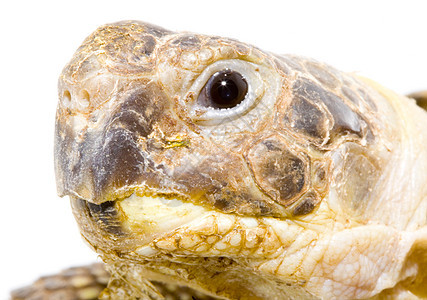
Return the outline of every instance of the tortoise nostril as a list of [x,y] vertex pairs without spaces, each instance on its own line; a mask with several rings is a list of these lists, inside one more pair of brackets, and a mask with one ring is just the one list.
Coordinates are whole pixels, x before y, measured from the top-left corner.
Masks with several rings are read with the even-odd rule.
[[70,91],[66,90],[63,93],[63,103],[67,106],[69,106],[71,102],[71,95]]
[[90,96],[87,90],[82,90],[80,100],[79,98],[79,103],[81,107],[85,108],[89,106],[90,102]]

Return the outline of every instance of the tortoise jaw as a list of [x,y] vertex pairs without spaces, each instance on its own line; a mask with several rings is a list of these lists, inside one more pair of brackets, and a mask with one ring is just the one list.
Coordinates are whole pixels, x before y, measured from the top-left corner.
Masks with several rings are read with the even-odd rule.
[[84,237],[90,242],[88,243],[96,248],[97,242],[91,243],[92,237],[102,238],[104,236],[119,237],[123,237],[127,235],[126,233],[122,228],[119,217],[119,213],[116,207],[116,201],[107,201],[100,204],[96,204],[77,197],[70,196],[71,203],[74,215],[81,229],[86,229],[90,228],[90,234]]
[[208,209],[201,205],[196,205],[190,202],[186,202],[174,197],[169,197],[158,195],[139,195],[135,192],[126,198],[110,201],[105,201],[98,205],[80,198],[71,196],[71,202],[74,215],[84,237],[91,247],[97,250],[108,249],[112,249],[122,252],[128,252],[146,246],[156,239],[172,232],[181,226],[185,225],[209,213]]
[[196,205],[190,202],[186,202],[174,197],[166,197],[159,195],[149,196],[145,195],[139,196],[134,193],[130,197],[117,201],[116,208],[120,211],[122,220],[122,226],[125,231],[142,236],[146,239],[150,240],[163,234],[168,233],[179,227],[192,221],[209,211],[201,205]]

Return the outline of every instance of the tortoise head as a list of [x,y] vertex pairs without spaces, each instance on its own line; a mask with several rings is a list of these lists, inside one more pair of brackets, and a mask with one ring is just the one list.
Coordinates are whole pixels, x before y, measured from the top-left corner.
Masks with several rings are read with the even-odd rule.
[[[361,225],[373,217],[367,213],[378,194],[374,188],[380,182],[385,162],[390,156],[384,146],[397,128],[392,121],[396,114],[392,106],[378,93],[361,80],[314,61],[290,56],[277,56],[231,39],[170,31],[140,22],[122,22],[101,27],[86,39],[60,75],[55,141],[55,165],[59,195],[70,195],[74,212],[84,237],[116,271],[131,268],[151,279],[184,283],[217,295],[237,298],[245,296],[267,297],[277,292],[293,295],[307,295],[314,292],[305,286],[313,269],[296,271],[303,263],[302,257],[295,258],[296,265],[282,265],[289,247],[304,248],[325,230],[336,226],[345,228],[350,221]],[[248,284],[248,279],[264,281],[263,288]],[[293,243],[298,237],[304,240],[303,244]],[[215,274],[218,283],[212,284],[211,279]],[[378,109],[388,116],[381,118]]]

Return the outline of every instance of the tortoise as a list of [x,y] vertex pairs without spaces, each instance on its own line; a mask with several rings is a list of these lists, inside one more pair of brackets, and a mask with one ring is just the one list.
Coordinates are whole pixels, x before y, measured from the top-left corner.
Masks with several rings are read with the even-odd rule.
[[368,79],[352,73],[346,73],[313,59],[291,55],[277,55],[229,38],[173,31],[138,21],[123,21],[101,26],[84,41],[60,75],[55,137],[55,166],[58,194],[69,198],[83,238],[105,263],[67,270],[58,275],[41,278],[35,285],[12,292],[13,299],[93,299],[313,299],[427,298],[427,113],[422,109],[424,94],[413,95],[421,103],[395,93]]

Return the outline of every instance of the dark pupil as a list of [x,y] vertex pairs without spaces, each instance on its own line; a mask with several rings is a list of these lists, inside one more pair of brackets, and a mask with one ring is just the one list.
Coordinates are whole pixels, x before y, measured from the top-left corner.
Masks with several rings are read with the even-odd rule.
[[210,103],[206,103],[210,106],[217,108],[229,108],[233,107],[237,105],[244,100],[247,92],[248,86],[246,81],[240,73],[234,72],[230,70],[226,70],[215,73],[209,80],[206,86],[207,90],[206,91]]

